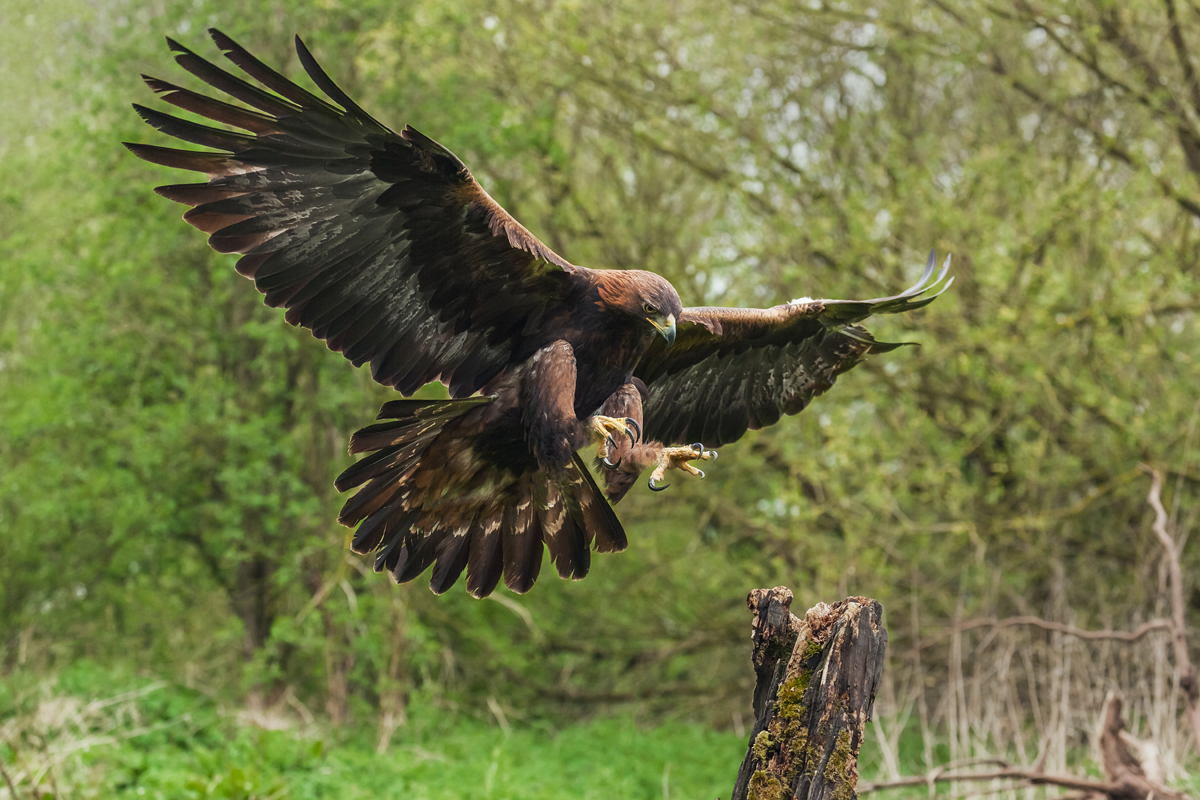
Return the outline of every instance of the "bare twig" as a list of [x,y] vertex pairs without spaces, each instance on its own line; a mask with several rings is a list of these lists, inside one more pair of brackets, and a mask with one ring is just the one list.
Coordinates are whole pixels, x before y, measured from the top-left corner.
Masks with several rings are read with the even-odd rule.
[[104,699],[94,701],[82,709],[82,713],[91,713],[106,707],[136,699],[163,688],[169,684],[164,681],[157,681],[139,688]]
[[[1103,710],[1100,745],[1107,782],[1095,781],[1071,775],[1047,774],[1044,770],[1044,755],[1033,768],[1019,769],[1000,759],[983,759],[950,763],[934,769],[923,775],[859,786],[859,793],[914,786],[928,786],[931,792],[935,783],[1007,780],[1018,780],[1032,785],[1051,785],[1084,792],[1086,796],[1105,795],[1113,799],[1132,800],[1155,798],[1162,800],[1187,800],[1185,795],[1170,789],[1146,772],[1142,762],[1131,754],[1124,743],[1120,696],[1110,691]],[[980,764],[996,764],[1000,769],[989,771],[963,773],[955,770]]]
[[0,761],[0,776],[2,776],[13,800],[17,800],[19,796],[15,787],[10,777],[4,767],[3,761]]
[[984,627],[1005,628],[1026,625],[1060,633],[1085,640],[1116,641],[1131,643],[1136,642],[1155,630],[1173,630],[1173,621],[1163,618],[1156,618],[1139,625],[1131,631],[1107,629],[1089,630],[1028,615],[1022,615],[1005,618],[979,618],[966,620],[917,643],[914,648],[919,650],[928,648],[955,632]]
[[1163,629],[1172,630],[1173,624],[1171,620],[1160,618],[1149,620],[1131,631],[1105,629],[1101,630],[1089,630],[1032,616],[1015,616],[1001,619],[982,618],[965,621],[959,625],[959,630],[964,630],[981,627],[991,627],[1002,628],[1027,625],[1061,633],[1085,640],[1114,640],[1126,642],[1136,642],[1153,631]]
[[1088,792],[1096,792],[1112,797],[1122,797],[1125,789],[1124,785],[1089,780],[1073,776],[1049,774],[1030,769],[1017,769],[1012,767],[986,772],[959,773],[939,768],[924,776],[914,776],[898,780],[871,784],[860,784],[857,790],[859,794],[894,788],[925,785],[948,782],[1001,780],[1008,779],[1024,781],[1032,785],[1053,785]]
[[1176,664],[1179,674],[1179,685],[1184,695],[1195,740],[1200,747],[1200,687],[1197,683],[1195,672],[1189,657],[1186,636],[1183,579],[1179,552],[1174,539],[1167,530],[1168,516],[1161,499],[1161,493],[1163,481],[1161,472],[1144,464],[1140,467],[1151,475],[1152,483],[1147,500],[1156,514],[1152,528],[1163,547],[1171,584],[1171,625],[1173,646]]

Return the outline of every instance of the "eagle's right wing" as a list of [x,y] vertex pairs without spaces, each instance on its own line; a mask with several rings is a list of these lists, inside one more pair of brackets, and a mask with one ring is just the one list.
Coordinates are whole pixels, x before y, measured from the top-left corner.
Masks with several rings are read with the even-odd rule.
[[374,379],[407,395],[434,379],[443,381],[455,398],[472,394],[508,365],[521,340],[577,290],[587,273],[554,253],[509,215],[480,187],[464,164],[447,149],[407,126],[398,134],[376,121],[334,84],[297,37],[297,52],[309,76],[340,108],[290,82],[215,29],[210,34],[229,59],[270,92],[223,70],[169,39],[181,67],[250,108],[222,102],[154,78],[145,79],[169,103],[247,133],[202,125],[135,105],[147,123],[174,137],[221,152],[186,151],[142,144],[127,145],[139,157],[158,164],[207,173],[208,183],[162,186],[157,192],[193,208],[184,215],[189,223],[210,234],[210,244],[219,252],[243,254],[236,267],[266,295],[266,305],[287,308],[286,320],[305,327],[357,365],[369,362]]

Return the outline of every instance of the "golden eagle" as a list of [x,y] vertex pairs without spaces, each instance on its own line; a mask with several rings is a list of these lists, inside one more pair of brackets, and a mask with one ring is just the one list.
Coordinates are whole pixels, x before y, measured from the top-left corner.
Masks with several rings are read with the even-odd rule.
[[[376,423],[353,434],[349,451],[368,454],[336,479],[339,491],[361,487],[345,504],[338,521],[357,528],[353,550],[376,553],[375,568],[405,583],[432,567],[431,590],[442,594],[467,570],[467,591],[479,598],[492,593],[501,578],[513,592],[527,592],[538,578],[544,544],[561,577],[580,579],[589,571],[591,549],[612,553],[626,548],[626,535],[611,507],[650,466],[653,490],[671,467],[704,477],[691,463],[717,457],[711,449],[801,410],[865,355],[899,347],[879,342],[855,324],[872,314],[906,312],[932,301],[925,293],[944,279],[950,261],[935,275],[933,254],[919,283],[899,296],[865,301],[801,300],[767,309],[684,308],[672,284],[649,271],[593,270],[573,265],[544,245],[493,200],[452,152],[409,126],[395,132],[366,113],[332,81],[297,37],[299,60],[327,101],[289,81],[217,30],[209,33],[229,60],[260,85],[231,74],[168,38],[177,62],[188,72],[242,104],[230,104],[148,76],[148,86],[173,105],[238,130],[207,126],[135,105],[145,122],[176,138],[216,151],[186,151],[142,144],[126,145],[147,162],[206,173],[208,182],[159,187],[158,194],[192,207],[183,219],[209,234],[214,250],[242,255],[236,266],[293,325],[302,325],[358,366],[369,363],[373,379],[407,397],[432,380],[446,384],[450,401],[397,400],[384,404]],[[576,451],[595,442],[607,501]]]

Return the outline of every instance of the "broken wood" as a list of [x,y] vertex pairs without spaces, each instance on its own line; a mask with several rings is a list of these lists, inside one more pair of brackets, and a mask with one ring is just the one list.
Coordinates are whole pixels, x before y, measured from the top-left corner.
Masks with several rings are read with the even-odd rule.
[[882,625],[882,606],[875,600],[854,596],[831,606],[821,603],[808,611],[803,620],[789,613],[793,595],[785,586],[751,591],[747,604],[754,613],[752,658],[757,678],[754,696],[755,723],[732,796],[733,800],[853,800],[858,777],[857,759],[884,661],[888,636]]
[[1109,782],[1120,787],[1120,792],[1109,796],[1146,800],[1151,797],[1157,800],[1187,800],[1187,795],[1172,790],[1164,785],[1164,771],[1158,755],[1158,748],[1151,743],[1139,740],[1125,731],[1122,716],[1122,699],[1119,693],[1111,691],[1106,698],[1100,724],[1099,747],[1101,754],[1103,770]]

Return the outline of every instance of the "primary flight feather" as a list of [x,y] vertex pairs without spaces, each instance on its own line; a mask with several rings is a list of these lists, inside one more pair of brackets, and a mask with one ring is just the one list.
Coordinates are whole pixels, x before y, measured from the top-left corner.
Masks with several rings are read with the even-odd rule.
[[[219,31],[210,31],[218,47],[256,86],[167,39],[181,67],[242,105],[220,101],[155,78],[145,80],[166,102],[240,131],[206,126],[135,104],[138,113],[159,131],[214,151],[187,151],[142,144],[126,145],[143,160],[206,174],[207,182],[159,187],[159,194],[192,207],[184,219],[207,234],[218,252],[242,254],[236,266],[292,324],[304,326],[357,365],[369,364],[374,379],[406,396],[433,380],[447,385],[452,400],[398,400],[384,404],[377,423],[353,434],[350,451],[369,454],[346,470],[334,484],[342,491],[357,488],[338,520],[355,527],[354,551],[376,554],[375,567],[404,583],[432,567],[431,590],[444,593],[466,570],[468,592],[485,597],[502,581],[516,593],[529,590],[538,576],[545,546],[561,577],[582,578],[589,571],[591,551],[623,551],[627,538],[611,507],[648,467],[653,490],[670,468],[704,476],[691,462],[715,459],[712,449],[799,411],[868,353],[893,349],[854,324],[873,314],[909,311],[933,300],[927,290],[950,282],[931,257],[921,281],[900,296],[864,301],[803,300],[768,309],[684,308],[670,282],[650,272],[589,269],[573,265],[544,245],[493,200],[452,152],[407,125],[398,133],[375,120],[334,84],[297,37],[297,53],[306,72],[330,100],[309,93],[268,67]],[[577,451],[594,442],[606,492],[599,489]]]

